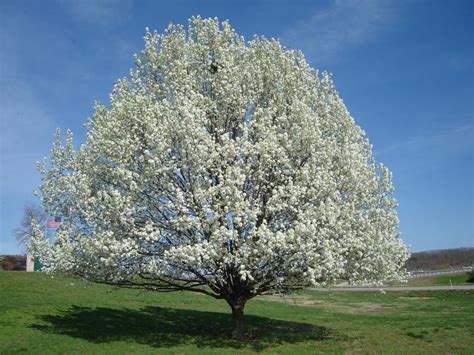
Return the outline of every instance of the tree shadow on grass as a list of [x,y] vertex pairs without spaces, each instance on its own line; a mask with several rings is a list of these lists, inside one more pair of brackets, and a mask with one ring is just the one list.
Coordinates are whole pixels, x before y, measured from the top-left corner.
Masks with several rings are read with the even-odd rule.
[[47,315],[39,316],[43,324],[33,324],[33,328],[46,332],[50,332],[88,340],[95,343],[105,343],[115,341],[128,341],[146,344],[153,347],[162,348],[179,345],[192,344],[199,347],[226,347],[239,348],[248,346],[255,351],[259,351],[271,346],[287,343],[294,343],[308,341],[320,341],[329,337],[329,332],[327,328],[310,324],[284,321],[249,315],[245,316],[246,330],[249,335],[247,341],[237,341],[229,338],[232,330],[230,315],[225,313],[208,312],[180,309],[172,309],[148,306],[140,310],[104,308],[91,308],[74,306],[67,311],[58,315]]

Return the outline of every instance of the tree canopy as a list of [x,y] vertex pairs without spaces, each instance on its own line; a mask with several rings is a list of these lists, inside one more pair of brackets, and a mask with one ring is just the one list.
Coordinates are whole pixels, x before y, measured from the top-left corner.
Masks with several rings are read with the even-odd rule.
[[186,289],[225,299],[232,308],[236,327],[240,327],[245,302],[252,297],[272,290],[324,284],[336,279],[372,283],[403,278],[407,249],[399,237],[396,202],[392,196],[391,172],[375,162],[365,132],[356,124],[338,95],[330,75],[311,68],[301,52],[283,47],[278,40],[256,37],[247,43],[227,22],[192,17],[187,27],[171,24],[163,34],[146,30],[145,47],[135,58],[136,64],[129,77],[119,80],[111,93],[109,106],[98,104],[89,122],[86,142],[75,149],[70,131],[64,146],[58,131],[49,161],[39,164],[43,177],[39,195],[49,214],[62,217],[55,244],[48,244],[38,229],[34,249],[50,272],[69,272],[95,281],[160,290]]

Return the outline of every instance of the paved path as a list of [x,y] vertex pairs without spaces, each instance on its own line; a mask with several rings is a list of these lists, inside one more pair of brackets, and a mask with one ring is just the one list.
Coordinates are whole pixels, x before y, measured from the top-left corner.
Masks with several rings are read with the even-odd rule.
[[405,287],[341,287],[319,288],[310,288],[310,290],[324,292],[332,292],[363,291],[367,292],[388,291],[396,291],[400,292],[409,291],[428,291],[465,290],[470,290],[474,291],[474,285],[459,285],[455,286],[425,286],[413,287],[409,286]]

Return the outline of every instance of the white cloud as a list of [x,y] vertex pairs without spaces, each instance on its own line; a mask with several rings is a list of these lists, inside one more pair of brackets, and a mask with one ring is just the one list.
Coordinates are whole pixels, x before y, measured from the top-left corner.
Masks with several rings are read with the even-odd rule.
[[54,123],[44,106],[28,84],[20,81],[10,82],[4,83],[8,86],[9,90],[2,93],[0,101],[1,131],[0,168],[2,177],[0,183],[0,188],[3,192],[24,194],[27,190],[30,194],[34,187],[32,182],[38,180],[40,174],[36,173],[35,162],[41,159],[48,152],[54,129]]
[[474,125],[472,121],[467,123],[449,128],[443,131],[434,132],[423,135],[416,136],[411,138],[374,151],[377,161],[386,163],[398,180],[403,179],[411,180],[417,178],[421,178],[426,179],[429,174],[437,174],[441,171],[446,172],[452,164],[467,164],[467,171],[474,172],[473,167],[471,164],[474,151]]
[[133,0],[59,0],[59,2],[68,13],[74,18],[80,21],[86,22],[97,25],[108,26],[125,22],[129,20],[133,6]]
[[308,56],[320,63],[337,60],[346,50],[370,41],[386,29],[395,16],[396,11],[387,0],[332,0],[327,7],[319,8],[306,19],[300,22],[281,36],[283,42],[291,47],[300,49]]
[[395,153],[397,154],[409,152],[416,153],[424,153],[422,152],[434,153],[441,151],[445,153],[458,152],[473,147],[474,143],[474,126],[472,122],[470,122],[446,130],[412,138],[389,146],[376,152],[379,155]]
[[54,125],[52,117],[42,101],[40,92],[36,89],[34,84],[37,80],[25,68],[24,58],[28,52],[21,49],[21,39],[24,34],[26,25],[22,27],[18,25],[25,18],[17,16],[4,21],[1,42],[2,51],[0,51],[0,76],[2,80],[0,88],[0,193],[24,193],[26,189],[30,194],[33,189],[32,181],[36,181],[39,175],[36,171],[35,162],[43,157],[50,147],[40,143],[46,139],[50,143]]

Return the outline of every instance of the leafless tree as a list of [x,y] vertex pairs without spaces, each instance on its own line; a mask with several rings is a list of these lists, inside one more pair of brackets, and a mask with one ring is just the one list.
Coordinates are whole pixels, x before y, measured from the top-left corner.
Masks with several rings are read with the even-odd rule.
[[30,244],[32,230],[31,225],[33,218],[37,224],[41,229],[45,230],[47,221],[47,215],[45,211],[38,205],[34,203],[30,203],[24,207],[24,213],[21,221],[19,227],[14,229],[13,233],[18,241],[22,246],[26,247]]
[[406,263],[407,269],[411,271],[416,270],[427,270],[444,269],[449,268],[470,266],[474,265],[474,248],[463,248],[451,249],[435,250],[413,253]]

